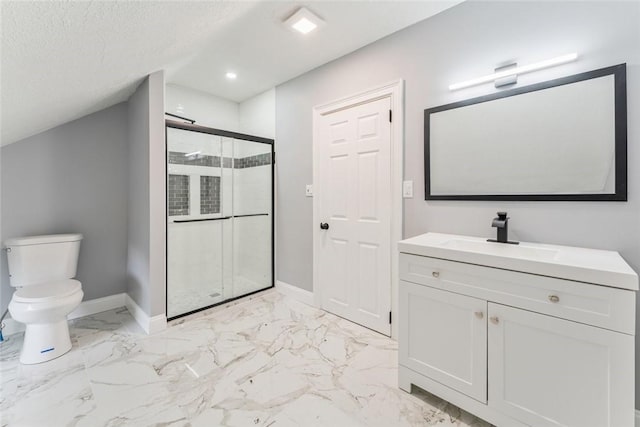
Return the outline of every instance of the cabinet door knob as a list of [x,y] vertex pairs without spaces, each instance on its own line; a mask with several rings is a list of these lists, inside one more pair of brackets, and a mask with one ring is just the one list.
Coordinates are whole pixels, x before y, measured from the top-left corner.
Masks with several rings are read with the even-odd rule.
[[481,319],[485,316],[484,315],[482,311],[478,311],[474,312],[475,316],[480,319]]
[[499,318],[496,316],[492,316],[489,318],[492,323],[497,324],[499,323]]
[[434,271],[433,270],[432,275],[434,278],[439,278],[440,274],[438,271]]
[[560,298],[556,295],[549,295],[548,300],[553,303],[558,303],[560,300]]

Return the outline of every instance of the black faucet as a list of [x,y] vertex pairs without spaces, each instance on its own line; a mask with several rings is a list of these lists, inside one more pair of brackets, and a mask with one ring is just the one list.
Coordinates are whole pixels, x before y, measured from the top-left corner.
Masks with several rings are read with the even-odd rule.
[[504,243],[513,244],[517,244],[520,242],[510,241],[508,239],[508,223],[509,217],[507,217],[507,212],[497,212],[498,217],[494,218],[492,221],[492,227],[497,227],[497,239],[487,239],[487,241],[492,242]]

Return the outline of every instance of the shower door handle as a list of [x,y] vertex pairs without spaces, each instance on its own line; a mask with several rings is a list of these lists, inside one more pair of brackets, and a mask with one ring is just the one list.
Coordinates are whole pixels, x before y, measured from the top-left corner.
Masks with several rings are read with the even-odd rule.
[[320,223],[320,228],[323,230],[328,230],[329,228],[329,224],[327,223]]

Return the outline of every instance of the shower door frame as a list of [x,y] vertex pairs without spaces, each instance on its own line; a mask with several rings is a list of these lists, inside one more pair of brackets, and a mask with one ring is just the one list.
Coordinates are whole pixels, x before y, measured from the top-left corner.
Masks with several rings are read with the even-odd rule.
[[[165,119],[165,188],[168,188],[168,129],[171,128],[242,140],[270,145],[271,149],[271,255],[271,286],[270,286],[238,296],[232,297],[213,304],[196,309],[171,317],[167,317],[167,321],[171,321],[183,317],[246,297],[275,287],[275,192],[275,150],[275,140],[267,138],[203,126],[192,123],[186,123],[173,120]],[[165,217],[165,230],[166,234],[165,241],[166,256],[168,259],[168,227],[169,223],[168,206],[168,195],[165,190],[165,206],[167,214]],[[168,261],[165,264],[165,281],[167,288],[165,292],[165,312],[168,313],[168,288],[169,284],[168,279]],[[232,214],[231,218],[236,217]]]

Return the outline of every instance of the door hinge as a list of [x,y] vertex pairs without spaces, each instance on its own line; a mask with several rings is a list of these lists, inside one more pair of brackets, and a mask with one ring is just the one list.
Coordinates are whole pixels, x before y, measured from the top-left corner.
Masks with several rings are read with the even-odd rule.
[[390,310],[389,315],[389,324],[392,324],[392,313]]
[[389,110],[389,122],[392,122],[392,110]]

